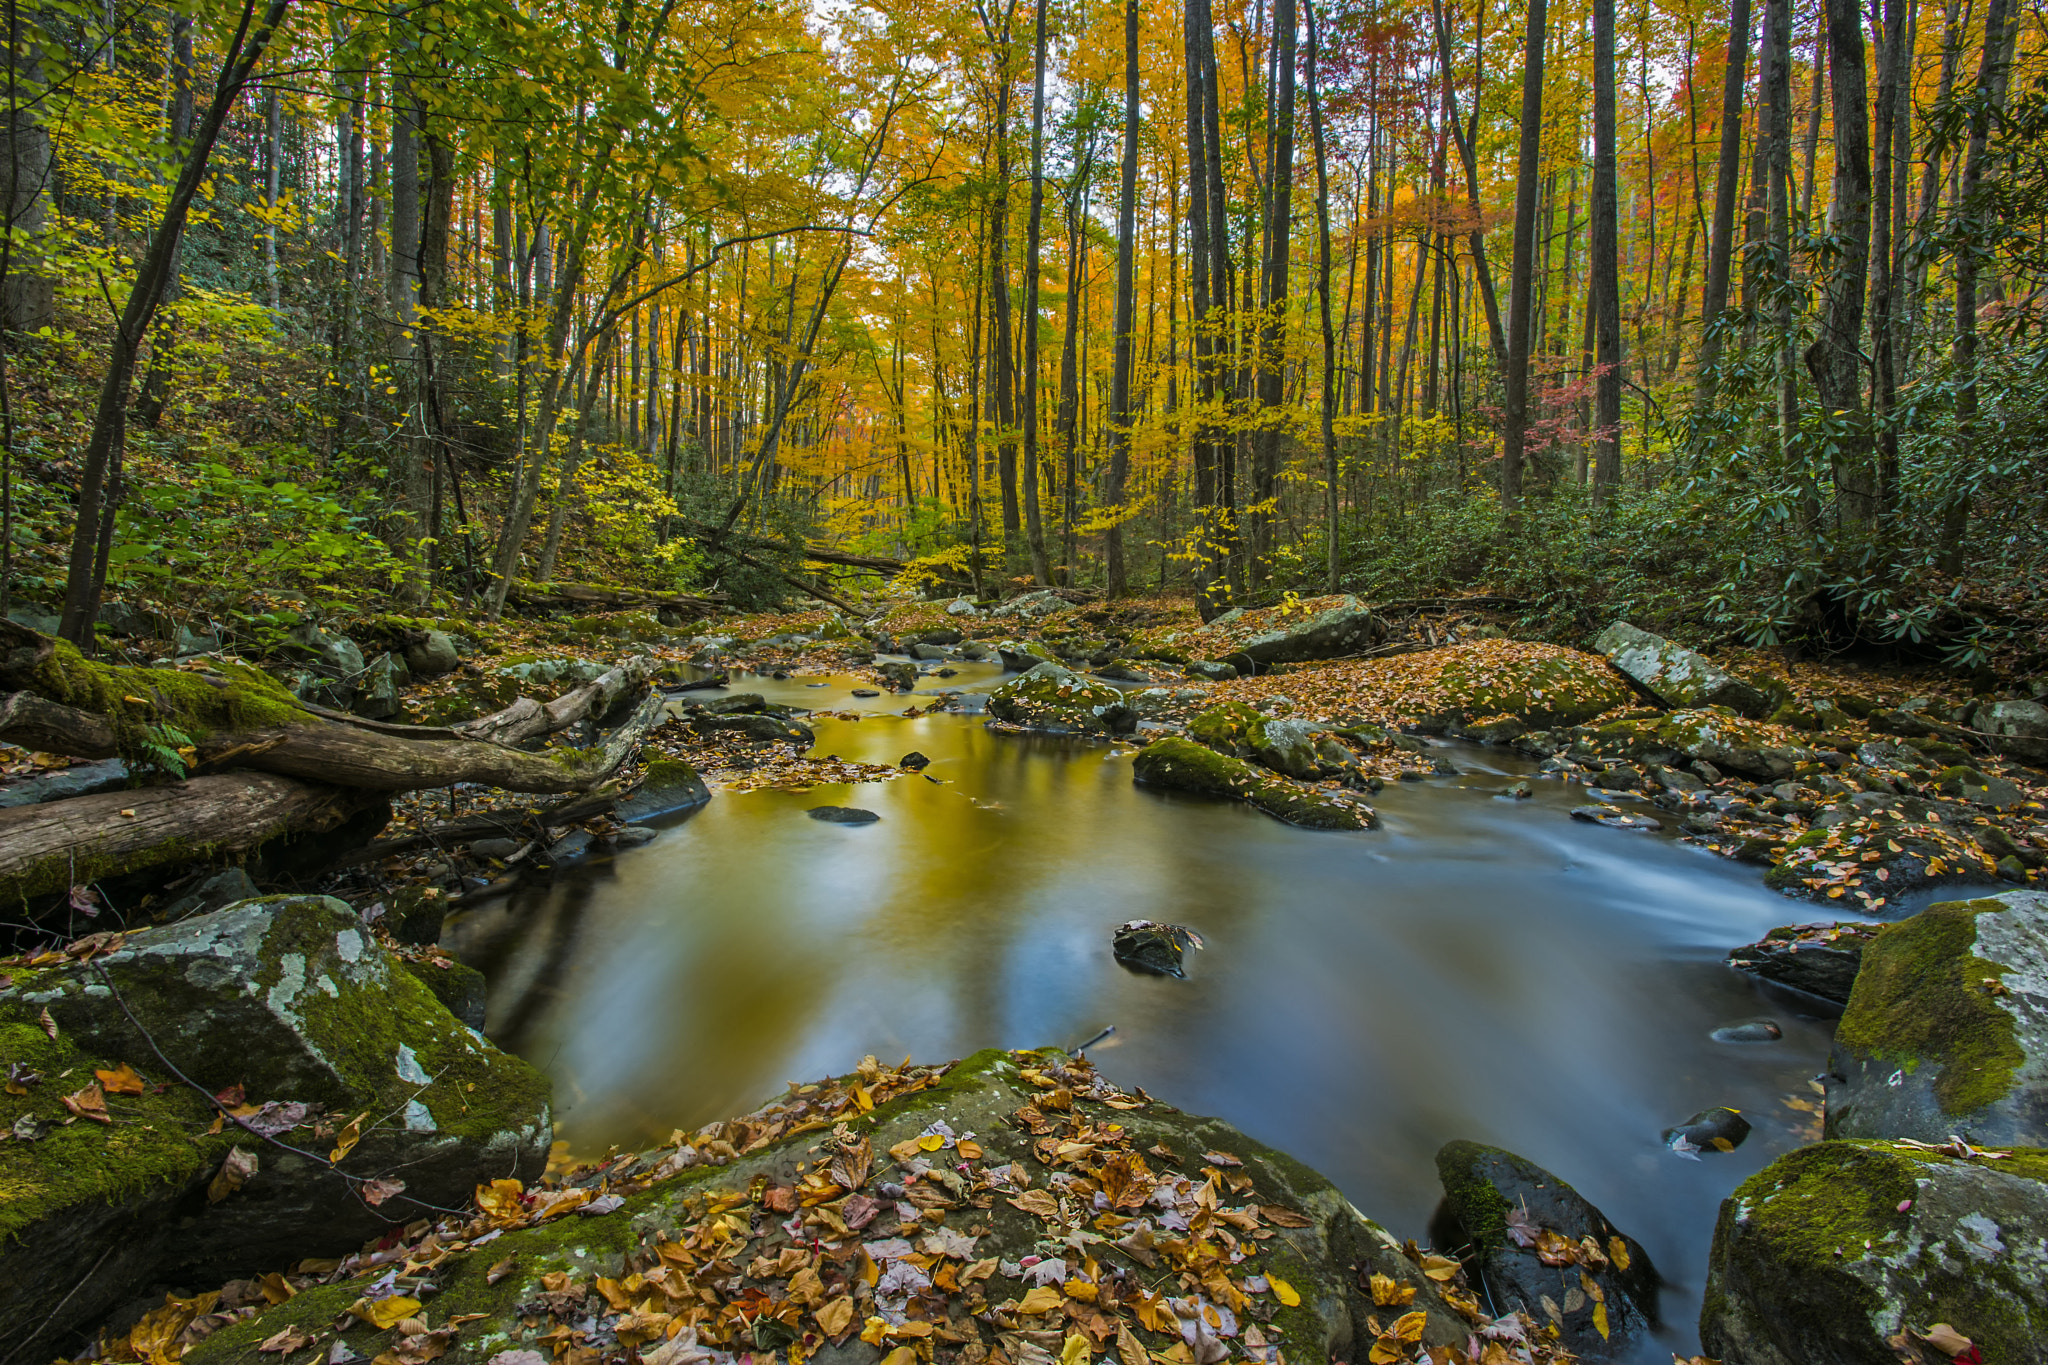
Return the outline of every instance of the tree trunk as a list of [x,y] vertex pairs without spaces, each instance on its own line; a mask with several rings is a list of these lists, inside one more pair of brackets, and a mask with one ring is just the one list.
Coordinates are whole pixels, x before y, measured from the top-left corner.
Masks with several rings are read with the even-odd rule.
[[1043,160],[1046,44],[1045,23],[1046,0],[1037,0],[1035,9],[1032,124],[1030,154],[1030,191],[1027,227],[1022,330],[1022,362],[1020,381],[1023,465],[1021,476],[1028,550],[1034,583],[1044,585],[1052,582],[1046,553],[1040,496],[1042,469],[1039,446],[1038,394],[1039,386],[1039,294],[1044,194]]
[[1122,597],[1128,590],[1122,522],[1134,415],[1131,390],[1134,359],[1137,179],[1140,131],[1139,0],[1126,0],[1124,20],[1125,68],[1125,104],[1118,216],[1117,289],[1115,311],[1111,393],[1108,431],[1111,453],[1105,499],[1112,522],[1106,536],[1106,586],[1110,598]]
[[1274,0],[1273,13],[1277,91],[1269,129],[1271,152],[1264,217],[1264,252],[1260,323],[1255,357],[1258,416],[1249,521],[1249,576],[1252,583],[1261,582],[1272,550],[1270,529],[1277,507],[1281,415],[1285,393],[1285,331],[1290,279],[1296,73],[1297,14],[1295,0]]
[[1870,431],[1863,411],[1861,346],[1871,244],[1871,170],[1865,53],[1860,0],[1827,0],[1825,12],[1833,119],[1834,169],[1829,220],[1837,250],[1827,287],[1827,301],[1819,332],[1805,357],[1823,407],[1844,426],[1833,460],[1833,476],[1843,524],[1867,529],[1875,520],[1876,504],[1870,457]]
[[1503,507],[1513,514],[1522,497],[1529,396],[1529,362],[1533,322],[1532,311],[1542,126],[1543,76],[1547,0],[1530,0],[1527,16],[1512,259],[1508,310],[1502,467],[1499,482]]
[[1768,265],[1758,289],[1768,299],[1776,356],[1778,440],[1781,454],[1789,454],[1798,428],[1796,365],[1792,345],[1792,282],[1790,214],[1790,68],[1792,0],[1766,0],[1762,111],[1759,152],[1764,168],[1768,207]]
[[1320,33],[1314,0],[1307,0],[1310,45],[1307,68],[1311,134],[1317,181],[1316,197],[1318,240],[1318,291],[1322,352],[1320,420],[1325,484],[1326,592],[1336,593],[1340,580],[1339,471],[1334,429],[1337,401],[1337,363],[1331,299],[1331,239],[1327,161],[1319,86]]
[[7,152],[3,168],[7,183],[0,193],[11,235],[5,247],[5,267],[0,272],[0,331],[31,332],[54,322],[54,280],[43,269],[40,248],[55,187],[51,138],[38,111],[43,93],[42,48],[35,10],[24,16],[17,0],[7,0]]
[[1620,322],[1616,102],[1614,38],[1614,0],[1592,0],[1594,123],[1594,158],[1590,198],[1589,277],[1595,345],[1596,374],[1594,388],[1592,485],[1593,499],[1599,504],[1621,480],[1620,422],[1623,363]]
[[1750,0],[1731,0],[1726,62],[1720,117],[1720,140],[1708,267],[1702,300],[1701,334],[1696,363],[1694,407],[1696,425],[1710,414],[1718,386],[1717,365],[1723,344],[1724,314],[1728,306],[1735,226],[1735,211],[1742,162],[1742,120],[1745,73],[1750,47]]

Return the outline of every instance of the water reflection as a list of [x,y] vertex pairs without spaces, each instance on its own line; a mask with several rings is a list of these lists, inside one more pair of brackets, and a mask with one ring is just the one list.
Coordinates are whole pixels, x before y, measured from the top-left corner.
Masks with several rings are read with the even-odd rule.
[[[651,845],[450,923],[449,946],[491,976],[491,1033],[555,1077],[564,1136],[581,1152],[646,1142],[756,1105],[789,1081],[846,1069],[862,1056],[952,1058],[985,1046],[1072,1045],[1115,1023],[1117,1045],[1095,1054],[1108,1074],[1195,1112],[1215,1114],[1317,1166],[1396,1235],[1422,1237],[1437,1195],[1433,1153],[1454,1136],[1506,1145],[1571,1181],[1646,1246],[1674,1288],[1664,1296],[1673,1347],[1688,1347],[1716,1204],[1736,1182],[1797,1142],[1798,1100],[1824,1059],[1829,1029],[1719,965],[1726,948],[1814,912],[1762,890],[1754,872],[1664,839],[1569,822],[1567,791],[1541,782],[1528,802],[1493,799],[1525,766],[1503,751],[1457,750],[1468,776],[1392,787],[1377,800],[1385,827],[1364,833],[1300,832],[1245,808],[1134,789],[1127,748],[992,734],[964,715],[901,718],[902,697],[856,702],[798,679],[738,683],[792,705],[861,707],[870,719],[817,721],[819,751],[877,763],[922,750],[930,779],[719,797]],[[1206,939],[1183,981],[1124,973],[1111,960],[1110,930],[1132,917],[1187,924]],[[1660,1148],[1658,1130],[1714,1103],[1744,1110],[1758,1130],[1738,1153],[1688,1163]],[[1714,1026],[1762,1013],[1785,1025],[1783,1042],[1735,1047],[1709,1041]],[[876,810],[880,823],[846,828],[804,818],[806,808],[830,802]],[[944,685],[990,685],[988,667]]]

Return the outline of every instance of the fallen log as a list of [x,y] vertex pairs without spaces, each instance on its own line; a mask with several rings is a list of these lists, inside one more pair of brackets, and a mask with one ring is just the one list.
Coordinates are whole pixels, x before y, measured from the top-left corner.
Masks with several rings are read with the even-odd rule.
[[13,905],[113,876],[243,853],[284,834],[328,831],[380,799],[370,793],[263,773],[235,773],[200,777],[175,785],[81,797],[0,811],[0,904]]
[[376,842],[342,855],[329,864],[330,870],[366,863],[424,848],[461,844],[489,837],[533,837],[548,827],[574,824],[610,813],[629,789],[609,783],[597,790],[543,805],[485,812],[450,821],[408,836]]

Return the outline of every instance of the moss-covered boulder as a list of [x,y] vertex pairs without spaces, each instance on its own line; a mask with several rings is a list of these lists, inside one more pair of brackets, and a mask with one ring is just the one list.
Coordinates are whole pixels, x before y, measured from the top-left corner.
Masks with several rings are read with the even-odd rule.
[[640,786],[617,804],[616,812],[621,819],[631,823],[658,820],[696,808],[711,799],[711,792],[696,768],[687,762],[671,759],[657,759],[647,763]]
[[1798,736],[1785,728],[1747,719],[1727,708],[1711,707],[1676,711],[1660,717],[1640,717],[1617,720],[1600,727],[1594,739],[1603,750],[1655,762],[1668,762],[1676,756],[1708,762],[1720,769],[1756,779],[1791,777],[1801,763],[1813,760],[1813,751],[1796,743]]
[[1812,995],[1839,1006],[1847,1003],[1861,963],[1863,951],[1878,930],[1876,925],[1860,922],[1837,922],[1775,927],[1760,940],[1729,951],[1728,965],[1747,974]]
[[1634,695],[1623,680],[1597,656],[1541,643],[1481,639],[1409,656],[1372,661],[1363,667],[1368,693],[1393,685],[1396,703],[1430,733],[1510,715],[1537,729],[1577,725],[1628,703]]
[[1622,621],[1615,621],[1595,638],[1594,645],[1616,669],[1664,704],[1677,709],[1721,705],[1755,720],[1771,714],[1772,702],[1762,690],[1720,668],[1694,651]]
[[652,643],[668,640],[670,632],[653,611],[639,610],[599,614],[571,619],[558,631],[559,637],[568,642],[622,641],[638,643]]
[[[399,969],[342,902],[320,897],[282,897],[242,902],[209,915],[100,942],[95,953],[0,971],[0,1068],[16,1082],[0,1099],[0,1122],[12,1139],[0,1144],[0,1340],[47,1342],[106,1311],[139,1283],[204,1283],[281,1267],[305,1256],[338,1255],[438,1207],[460,1207],[479,1180],[538,1173],[552,1139],[547,1081],[458,1022],[411,972]],[[214,1094],[273,1140],[219,1116]]]
[[1388,627],[1356,598],[1349,595],[1299,621],[1279,620],[1271,629],[1261,630],[1236,645],[1230,653],[1250,660],[1262,670],[1273,664],[1337,658],[1357,653],[1383,640]]
[[1251,761],[1289,777],[1312,781],[1322,771],[1316,739],[1327,730],[1304,721],[1272,719],[1242,702],[1226,702],[1197,715],[1188,725],[1188,736],[1218,752]]
[[1039,642],[1014,639],[1007,639],[996,642],[995,649],[1006,672],[1025,672],[1044,662],[1057,662],[1051,650]]
[[2048,1329],[2048,1151],[2020,1150],[1998,1160],[1966,1159],[1879,1142],[1828,1141],[1788,1153],[1743,1183],[1721,1206],[1699,1327],[1705,1355],[1745,1365],[1877,1365],[1949,1359],[1956,1348],[1936,1352],[1911,1336],[1944,1322],[1974,1344],[1982,1361],[2040,1362]]
[[1539,1325],[1555,1328],[1564,1346],[1583,1360],[1633,1359],[1656,1321],[1658,1275],[1641,1245],[1615,1228],[1594,1205],[1555,1175],[1511,1152],[1468,1141],[1453,1141],[1439,1151],[1436,1159],[1451,1229],[1472,1261],[1496,1313],[1525,1312]]
[[1050,662],[1039,662],[992,693],[986,706],[989,714],[999,720],[1028,729],[1064,734],[1107,735],[1127,733],[1135,727],[1135,717],[1121,690]]
[[410,1296],[445,1365],[479,1365],[508,1350],[550,1358],[560,1342],[581,1361],[682,1360],[796,1354],[849,1365],[870,1365],[902,1347],[905,1359],[1042,1361],[1069,1357],[1222,1361],[1364,1359],[1382,1333],[1400,1359],[1464,1342],[1480,1309],[1469,1292],[1424,1272],[1455,1273],[1455,1263],[1409,1254],[1320,1175],[1225,1124],[1119,1091],[1081,1062],[1051,1053],[985,1051],[948,1067],[863,1068],[862,1073],[794,1090],[771,1107],[583,1174],[574,1192],[498,1189],[486,1215],[439,1236],[431,1268],[378,1284],[387,1267],[314,1288],[213,1333],[186,1352],[187,1365],[255,1361],[258,1344],[294,1329],[332,1353],[336,1323],[350,1354],[371,1358],[398,1347],[408,1328],[372,1325],[374,1302],[346,1320],[349,1307],[374,1294]]
[[1140,785],[1241,801],[1285,822],[1315,829],[1366,829],[1378,823],[1371,806],[1347,794],[1298,784],[1272,775],[1255,766],[1191,740],[1167,736],[1149,743],[1133,760],[1134,781]]
[[1827,1084],[1827,1134],[1839,1138],[1905,1138],[1938,1143],[1957,1133],[1976,1143],[2048,1146],[2048,894],[2014,890],[1994,897],[1933,905],[1912,918],[1882,926],[1866,949],[1847,1007],[1837,1029]]

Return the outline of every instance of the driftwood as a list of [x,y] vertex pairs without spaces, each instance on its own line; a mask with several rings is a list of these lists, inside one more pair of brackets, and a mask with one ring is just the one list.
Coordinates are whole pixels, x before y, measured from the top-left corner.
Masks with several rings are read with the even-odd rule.
[[237,773],[198,777],[177,785],[80,797],[0,811],[0,904],[13,905],[107,877],[248,851],[281,834],[329,831],[377,799],[367,793],[267,774]]

